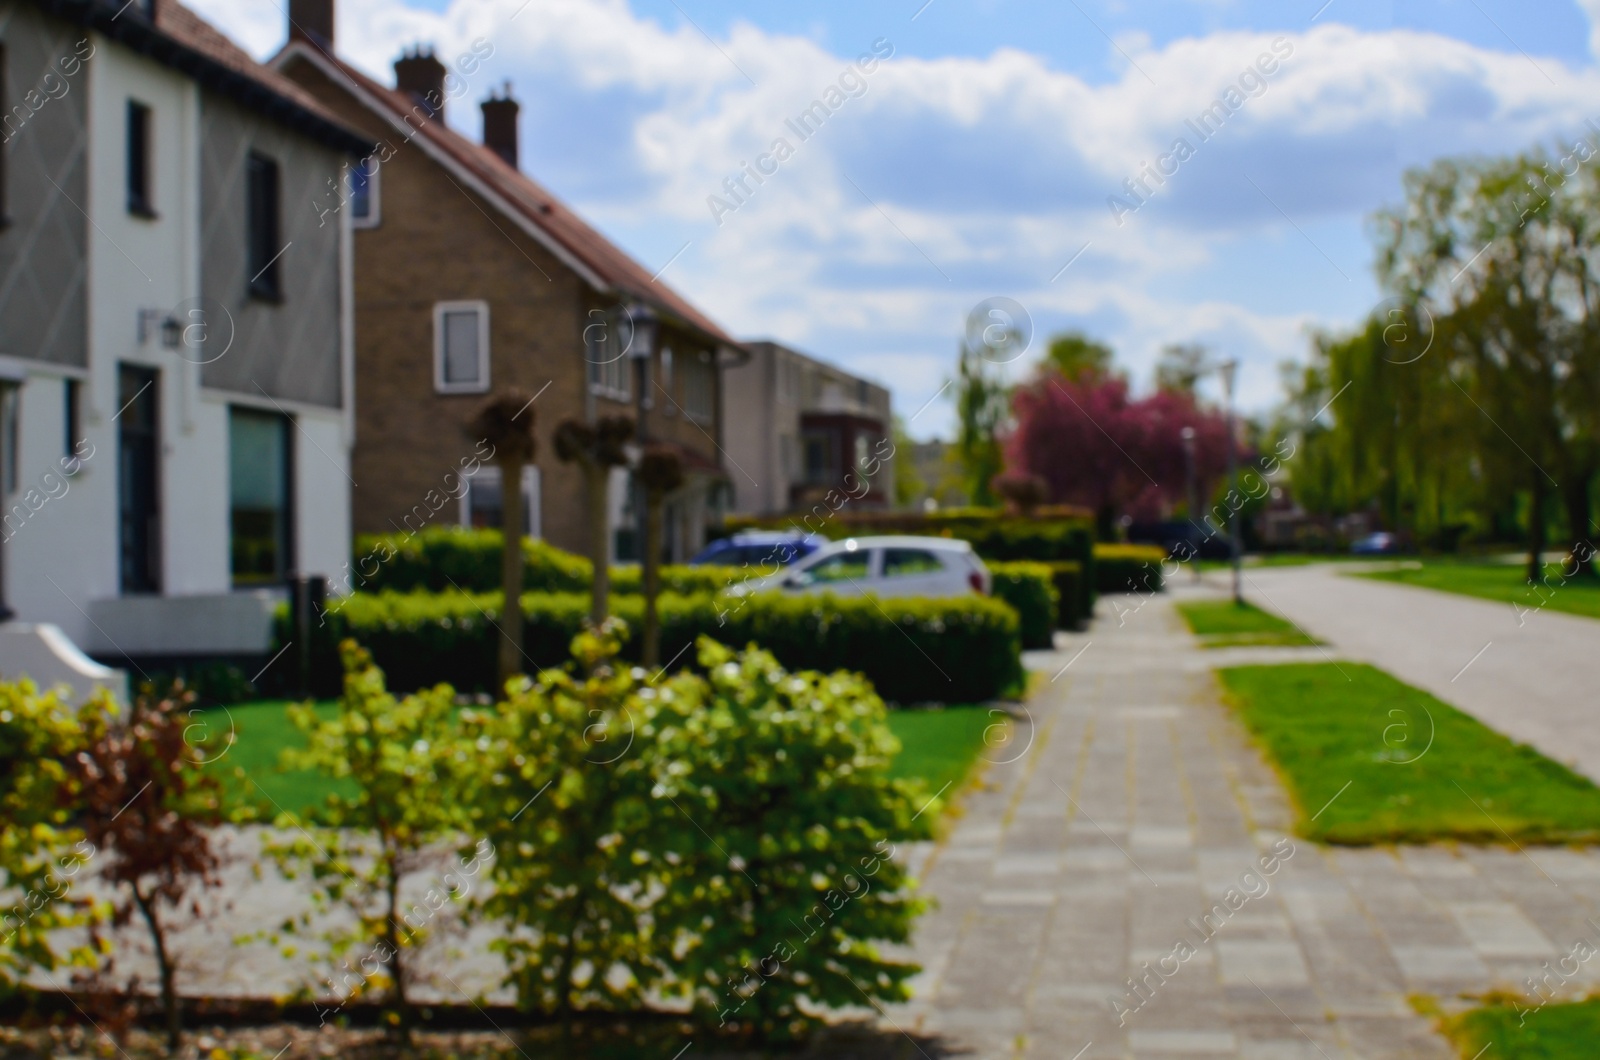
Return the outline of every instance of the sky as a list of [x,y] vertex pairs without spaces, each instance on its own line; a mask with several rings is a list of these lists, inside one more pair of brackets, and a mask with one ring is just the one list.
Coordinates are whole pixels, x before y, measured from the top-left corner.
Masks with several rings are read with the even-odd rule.
[[[402,48],[428,42],[446,62],[484,40],[494,51],[446,119],[465,136],[481,136],[477,101],[507,80],[521,102],[522,167],[739,338],[772,338],[885,384],[915,438],[949,436],[954,420],[949,382],[969,317],[1002,304],[1034,337],[999,370],[1022,379],[1054,333],[1077,328],[1113,346],[1120,365],[1144,388],[1163,345],[1196,342],[1239,362],[1239,404],[1261,414],[1282,400],[1281,364],[1306,357],[1312,333],[1353,328],[1384,298],[1373,272],[1371,217],[1402,202],[1404,172],[1442,157],[1512,153],[1600,135],[1600,0],[877,0],[811,0],[807,5],[696,0],[338,0],[337,45],[348,60],[387,83]],[[261,59],[285,39],[283,7],[232,0],[188,1]],[[817,100],[827,117],[795,126]]]

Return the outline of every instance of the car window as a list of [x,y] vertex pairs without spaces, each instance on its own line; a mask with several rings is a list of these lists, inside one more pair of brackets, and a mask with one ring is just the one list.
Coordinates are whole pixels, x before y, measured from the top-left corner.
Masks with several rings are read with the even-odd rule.
[[917,549],[887,549],[885,553],[883,565],[883,577],[911,576],[943,572],[943,566],[933,553]]
[[841,552],[831,556],[805,571],[805,580],[809,583],[840,583],[867,578],[869,571],[869,550],[858,550],[853,552]]

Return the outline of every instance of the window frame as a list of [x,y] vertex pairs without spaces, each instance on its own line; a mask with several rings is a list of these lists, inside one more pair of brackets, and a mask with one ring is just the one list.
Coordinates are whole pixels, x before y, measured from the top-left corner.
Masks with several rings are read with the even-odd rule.
[[[296,423],[292,414],[241,404],[230,404],[228,408],[229,531],[228,536],[230,586],[235,590],[249,590],[283,584],[297,568],[299,546],[297,530],[297,456],[295,442]],[[234,416],[253,417],[262,422],[272,421],[281,433],[281,461],[282,493],[278,512],[279,524],[276,545],[276,568],[269,576],[242,575],[235,565],[237,557],[233,551],[238,531],[234,520],[239,510],[233,500]]]
[[158,216],[154,208],[153,173],[154,152],[153,147],[153,108],[131,97],[127,100],[125,112],[125,187],[127,212],[133,216],[153,221]]
[[635,373],[631,359],[626,352],[618,349],[620,328],[613,326],[614,318],[600,310],[590,310],[590,315],[602,313],[602,320],[592,322],[584,328],[585,358],[587,362],[587,385],[592,395],[627,404],[633,400],[633,380]]
[[[490,390],[489,303],[484,300],[455,300],[436,302],[433,307],[433,371],[435,392],[441,394],[480,394]],[[468,383],[447,381],[445,372],[446,360],[446,337],[445,320],[449,313],[475,312],[477,316],[478,350],[478,380]]]
[[[717,372],[715,356],[708,350],[698,350],[683,359],[683,368],[680,372],[681,380],[682,406],[686,417],[695,423],[704,425],[715,422],[717,405]],[[698,406],[698,399],[703,396],[706,403],[703,409]],[[703,384],[705,388],[704,395],[700,394],[699,389]]]
[[[283,301],[281,270],[283,252],[288,248],[277,245],[282,232],[282,182],[281,167],[276,158],[251,149],[247,154],[245,188],[246,262],[251,274],[246,281],[249,297],[272,302]],[[266,199],[264,221],[269,231],[260,231],[257,226],[258,195]],[[270,178],[266,189],[258,190],[257,179]],[[262,252],[271,255],[264,262],[259,259]]]

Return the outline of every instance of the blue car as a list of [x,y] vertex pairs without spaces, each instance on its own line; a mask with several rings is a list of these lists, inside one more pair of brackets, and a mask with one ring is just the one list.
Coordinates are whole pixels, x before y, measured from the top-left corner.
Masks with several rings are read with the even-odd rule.
[[713,542],[690,560],[689,565],[747,566],[753,569],[783,567],[814,552],[823,542],[813,536],[779,531],[745,531]]
[[1355,555],[1385,555],[1394,554],[1400,551],[1398,538],[1394,534],[1386,532],[1377,532],[1365,536],[1355,541],[1351,546],[1351,553]]

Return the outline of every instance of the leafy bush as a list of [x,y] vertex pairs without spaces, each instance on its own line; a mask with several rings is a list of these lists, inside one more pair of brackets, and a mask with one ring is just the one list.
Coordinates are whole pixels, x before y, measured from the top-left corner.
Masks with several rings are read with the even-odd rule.
[[524,682],[485,722],[481,747],[492,779],[476,802],[477,823],[498,853],[485,912],[516,927],[497,939],[523,1007],[564,1018],[577,1010],[638,1009],[651,997],[689,1000],[696,1018],[771,1038],[791,1037],[814,1019],[797,1002],[828,1008],[904,1000],[913,966],[882,959],[872,942],[904,943],[921,903],[909,896],[905,870],[891,858],[893,840],[912,833],[915,803],[907,786],[886,776],[895,747],[880,699],[851,674],[786,673],[768,653],[753,649],[737,655],[705,638],[697,644],[701,675],[683,672],[654,687],[616,659],[627,632],[615,619],[573,641],[579,668],[548,672],[540,683]]
[[1053,644],[1053,632],[1057,625],[1060,598],[1050,565],[1027,562],[987,564],[992,578],[992,594],[1018,612],[1022,648],[1050,648]]
[[[675,661],[701,634],[735,647],[759,643],[791,669],[852,670],[866,675],[884,698],[899,702],[980,702],[999,697],[1021,677],[1018,615],[1000,601],[974,595],[940,600],[851,598],[759,594],[741,599],[666,594],[661,598],[662,658]],[[494,684],[498,595],[451,593],[355,594],[329,612],[313,646],[313,682],[320,688],[337,687],[339,670],[335,644],[350,636],[369,649],[395,689],[412,690],[444,681],[465,690],[490,691]],[[521,601],[526,619],[523,647],[530,669],[561,665],[588,612],[587,597],[576,594],[526,594]],[[613,610],[635,628],[643,614],[642,597],[616,597]],[[637,660],[639,646],[630,632],[623,641],[624,656]],[[280,644],[291,637],[284,609],[278,623]]]
[[[354,996],[381,994],[396,1026],[405,1031],[413,1020],[408,992],[416,975],[407,950],[427,937],[431,920],[447,900],[437,888],[427,892],[421,908],[398,897],[403,878],[428,865],[427,848],[455,838],[465,822],[464,797],[484,765],[460,734],[466,722],[453,708],[455,691],[443,685],[398,700],[385,689],[385,676],[368,653],[347,640],[339,646],[346,676],[337,716],[323,720],[309,704],[289,707],[289,718],[306,740],[306,747],[283,752],[285,770],[310,770],[353,784],[354,796],[329,795],[320,813],[325,826],[313,837],[291,813],[280,816],[278,835],[265,838],[264,850],[290,878],[309,872],[315,912],[341,905],[355,915],[325,933],[331,957],[343,965],[342,986],[328,982],[340,1004]],[[450,900],[462,898],[475,869],[445,875]],[[311,922],[310,912],[284,925],[291,934],[306,930]],[[494,675],[494,643],[488,648],[489,676]]]
[[1101,544],[1094,547],[1095,564],[1094,573],[1097,593],[1157,592],[1163,589],[1162,567],[1167,558],[1165,550],[1157,546]]
[[48,932],[82,920],[85,903],[70,896],[71,882],[94,849],[71,846],[83,836],[69,824],[75,785],[65,763],[87,743],[82,717],[116,712],[115,704],[102,693],[90,699],[81,716],[52,692],[41,693],[30,681],[0,683],[0,891],[6,902],[0,909],[0,997],[10,993],[31,968],[54,969],[63,960],[49,945]]

